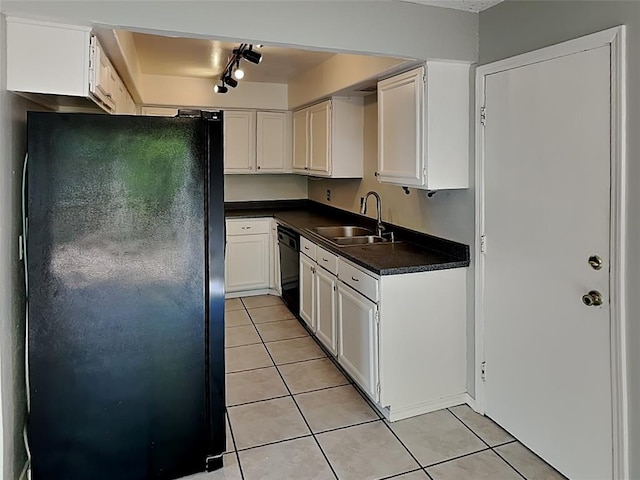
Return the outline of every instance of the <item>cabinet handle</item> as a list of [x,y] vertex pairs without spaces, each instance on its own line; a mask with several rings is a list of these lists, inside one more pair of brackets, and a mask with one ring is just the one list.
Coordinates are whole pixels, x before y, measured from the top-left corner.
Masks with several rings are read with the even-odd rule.
[[304,247],[305,250],[309,250],[309,247],[305,246]]
[[257,169],[260,170],[261,168],[261,166],[257,166]]
[[353,276],[351,277],[353,281],[357,282],[360,280],[358,279]]
[[241,227],[241,229],[246,230],[251,229],[251,226],[245,226]]
[[328,262],[328,259],[327,259],[323,257],[322,259],[324,262]]

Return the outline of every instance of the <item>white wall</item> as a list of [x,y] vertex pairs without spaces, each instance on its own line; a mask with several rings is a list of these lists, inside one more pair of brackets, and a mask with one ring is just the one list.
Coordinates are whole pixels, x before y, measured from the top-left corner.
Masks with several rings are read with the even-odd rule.
[[13,480],[18,479],[27,459],[22,437],[26,419],[25,356],[25,308],[23,268],[19,256],[19,246],[18,237],[21,232],[21,192],[22,166],[26,149],[26,110],[42,110],[38,106],[6,90],[6,54],[5,17],[0,15],[0,124],[0,398],[3,406],[0,411],[2,430],[0,440],[2,460],[0,464],[0,478]]
[[301,175],[263,174],[255,174],[239,175],[225,175],[225,189],[224,198],[225,202],[246,201],[275,200],[303,199],[307,199],[307,178]]
[[213,83],[211,79],[176,76],[141,74],[137,86],[141,96],[143,104],[184,107],[219,108],[247,108],[267,110],[288,110],[288,100],[287,96],[288,88],[286,84],[243,82],[239,84],[237,88],[230,88],[226,94],[217,94],[213,92]]
[[478,14],[402,2],[358,1],[214,1],[189,2],[177,0],[171,1],[130,1],[126,2],[94,1],[30,1],[11,0],[2,2],[2,13],[82,25],[95,24],[151,33],[162,31],[197,36],[282,45],[296,45],[334,51],[369,53],[418,59],[435,58],[476,61],[478,46]]

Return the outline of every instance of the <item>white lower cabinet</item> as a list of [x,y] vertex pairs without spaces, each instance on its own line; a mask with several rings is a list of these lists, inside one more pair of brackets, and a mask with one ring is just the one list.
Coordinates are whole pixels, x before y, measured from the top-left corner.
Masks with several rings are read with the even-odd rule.
[[[337,355],[337,300],[337,277],[319,266],[315,269],[315,286],[314,293],[315,299],[314,308],[316,328],[316,336],[332,354]],[[317,261],[322,261],[319,257]]]
[[227,293],[259,291],[267,291],[272,283],[272,275],[270,270],[271,244],[271,218],[264,219],[229,219],[226,223],[227,229],[225,263],[225,287]]
[[368,299],[340,281],[337,290],[338,361],[360,386],[375,402],[379,402],[378,359],[378,307],[376,303]]
[[336,355],[339,363],[355,382],[371,399],[388,420],[394,421],[426,413],[466,402],[466,268],[378,276],[366,269],[328,251],[303,237],[301,241],[300,270],[300,316],[312,329],[317,339]]
[[299,286],[300,296],[300,317],[304,320],[311,331],[315,332],[314,312],[314,290],[316,266],[315,262],[303,254],[300,254],[300,282]]

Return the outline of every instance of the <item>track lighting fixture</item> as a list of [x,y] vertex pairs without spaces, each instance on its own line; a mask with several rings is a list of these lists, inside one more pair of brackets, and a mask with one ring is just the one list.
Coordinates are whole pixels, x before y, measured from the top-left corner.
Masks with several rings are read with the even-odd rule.
[[238,81],[230,76],[228,74],[225,78],[224,76],[223,82],[228,86],[234,88],[236,88],[238,84]]
[[219,93],[224,94],[222,93],[227,93],[228,89],[224,84],[220,85],[215,85],[214,88],[214,93]]
[[[245,60],[258,65],[262,60],[262,54],[254,50],[254,45],[250,44],[241,44],[238,48],[234,49],[229,59],[225,68],[220,77],[221,85],[214,86],[214,93],[227,93],[229,87],[236,88],[238,84],[237,80],[241,80],[245,76],[245,72],[240,66],[240,61]],[[259,48],[263,45],[256,45],[255,48]]]
[[244,50],[242,54],[243,58],[255,64],[259,64],[261,62],[262,58],[262,54],[253,50],[251,48],[247,50]]

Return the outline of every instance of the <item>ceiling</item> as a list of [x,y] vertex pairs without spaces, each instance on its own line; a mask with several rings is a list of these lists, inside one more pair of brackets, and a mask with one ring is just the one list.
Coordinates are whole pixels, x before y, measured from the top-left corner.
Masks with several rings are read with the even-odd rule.
[[[232,52],[240,44],[202,39],[167,37],[133,32],[134,40],[142,73],[148,74],[186,76],[204,78],[218,78],[223,71]],[[268,46],[264,46],[258,49],[263,55],[261,63],[257,65],[246,61],[242,61],[242,67],[245,72],[245,81],[264,83],[288,83],[292,79],[332,57],[332,53]]]
[[503,1],[504,0],[400,0],[402,1],[406,1],[410,3],[416,3],[428,5],[467,11],[474,12],[479,12],[487,9]]

